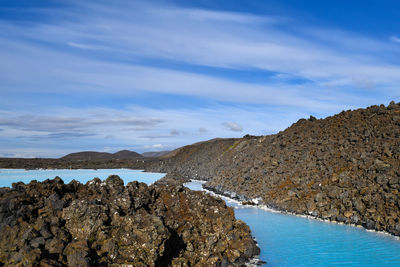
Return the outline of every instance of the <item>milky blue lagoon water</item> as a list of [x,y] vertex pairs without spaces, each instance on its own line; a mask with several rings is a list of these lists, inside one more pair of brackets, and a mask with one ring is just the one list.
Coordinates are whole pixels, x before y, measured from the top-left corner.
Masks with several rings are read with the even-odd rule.
[[[388,235],[367,231],[361,228],[318,221],[297,216],[263,210],[259,208],[247,206],[242,206],[226,199],[228,205],[234,207],[236,217],[246,222],[250,227],[261,249],[260,258],[267,262],[267,266],[400,266],[400,240]],[[124,169],[109,169],[89,170],[85,169],[75,170],[32,170],[0,169],[0,186],[11,186],[12,182],[22,181],[27,184],[33,179],[41,181],[59,176],[67,183],[74,179],[84,183],[96,177],[104,179],[113,174],[119,175],[126,184],[131,181],[136,180],[150,184],[163,177],[165,174],[155,173],[147,173],[136,170]],[[201,182],[192,182],[185,185],[194,190],[202,190]]]
[[[260,258],[267,262],[267,266],[388,266],[400,266],[400,240],[389,235],[367,231],[362,228],[310,219],[298,216],[273,212],[250,206],[243,206],[224,198],[229,206],[235,207],[235,216],[248,224],[261,249]],[[201,182],[192,182],[185,185],[193,190],[201,190]]]

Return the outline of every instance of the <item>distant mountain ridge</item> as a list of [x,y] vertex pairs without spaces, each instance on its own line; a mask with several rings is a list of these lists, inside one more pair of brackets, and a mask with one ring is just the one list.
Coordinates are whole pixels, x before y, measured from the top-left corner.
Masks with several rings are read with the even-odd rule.
[[136,152],[127,150],[122,150],[115,153],[102,152],[90,151],[86,151],[71,153],[65,156],[61,157],[61,159],[68,160],[91,160],[112,159],[135,159],[144,157],[140,154]]

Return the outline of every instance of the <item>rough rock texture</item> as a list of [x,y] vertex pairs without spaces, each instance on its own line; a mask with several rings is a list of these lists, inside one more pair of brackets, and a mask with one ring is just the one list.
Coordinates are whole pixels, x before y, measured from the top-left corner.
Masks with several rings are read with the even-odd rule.
[[146,166],[146,171],[150,171],[166,173],[178,173],[183,176],[190,179],[207,180],[214,176],[216,168],[221,165],[220,156],[232,149],[232,147],[238,139],[233,138],[225,139],[217,138],[204,142],[200,142],[179,148],[162,157],[157,161],[148,162]]
[[215,176],[205,185],[210,189],[220,192],[230,192],[250,198],[261,198],[264,204],[283,210],[301,214],[308,214],[325,219],[361,225],[369,229],[383,230],[396,235],[400,234],[400,106],[392,102],[387,107],[383,105],[350,111],[344,111],[334,116],[318,120],[313,117],[307,120],[302,119],[284,131],[274,135],[241,139],[236,142],[232,149],[218,158],[218,162],[224,162],[214,169]]
[[164,156],[171,152],[172,151],[159,151],[157,152],[145,152],[141,154],[144,158],[145,157],[155,158]]
[[191,181],[192,180],[188,178],[179,173],[173,172],[169,172],[171,173],[167,173],[164,177],[160,179],[155,182],[156,185],[172,185],[179,186]]
[[45,181],[41,183],[34,181],[27,185],[20,183],[13,184],[13,188],[0,188],[0,266],[119,266],[125,264],[136,266],[238,266],[259,253],[259,249],[252,238],[248,226],[241,221],[235,220],[233,209],[226,206],[223,201],[200,192],[193,192],[183,187],[161,183],[148,187],[145,183],[132,182],[125,186],[119,176],[110,176],[104,183],[96,178],[84,185],[74,181],[65,185],[60,178]]
[[312,116],[307,120],[303,118],[284,131],[274,135],[255,137],[250,135],[240,139],[217,139],[181,148],[160,163],[156,162],[152,168],[166,172],[173,171],[194,179],[201,179],[209,181],[205,186],[209,189],[249,203],[256,197],[262,203],[281,210],[302,214],[307,214],[324,219],[361,225],[369,229],[383,230],[396,235],[400,235],[400,105],[392,102],[387,107],[383,105],[350,111],[344,111],[337,115],[319,120]]

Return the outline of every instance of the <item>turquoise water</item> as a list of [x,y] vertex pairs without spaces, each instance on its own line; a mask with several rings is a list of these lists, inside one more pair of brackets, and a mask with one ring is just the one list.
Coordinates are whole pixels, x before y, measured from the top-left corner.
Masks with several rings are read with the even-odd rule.
[[[248,224],[261,249],[261,253],[260,258],[267,262],[267,267],[274,266],[400,266],[400,240],[394,237],[384,234],[366,231],[362,228],[325,222],[292,215],[273,212],[254,207],[243,206],[231,201],[227,201],[227,205],[235,207],[235,216]],[[185,185],[193,190],[201,190],[201,182],[192,182]]]
[[48,179],[52,179],[58,175],[65,183],[68,183],[74,179],[82,183],[85,183],[95,177],[105,180],[109,175],[119,175],[124,180],[125,184],[135,180],[150,184],[163,177],[166,174],[156,173],[149,173],[138,170],[124,169],[100,169],[96,170],[90,169],[66,170],[34,170],[12,169],[0,169],[0,187],[10,187],[13,182],[21,181],[25,183],[29,183],[32,180],[42,181]]

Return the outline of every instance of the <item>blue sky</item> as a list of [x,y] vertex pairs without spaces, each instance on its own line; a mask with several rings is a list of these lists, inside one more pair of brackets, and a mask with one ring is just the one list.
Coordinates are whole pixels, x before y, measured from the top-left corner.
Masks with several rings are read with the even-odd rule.
[[360,108],[375,104],[388,104],[391,100],[400,101],[400,5],[399,1],[310,1],[283,0],[191,1],[0,1],[0,156],[21,157],[58,157],[70,152],[88,150],[115,152],[124,148],[140,152],[169,150],[188,144],[217,137],[240,137],[246,134],[265,135],[283,130],[299,119],[313,115],[321,119],[344,110]]

